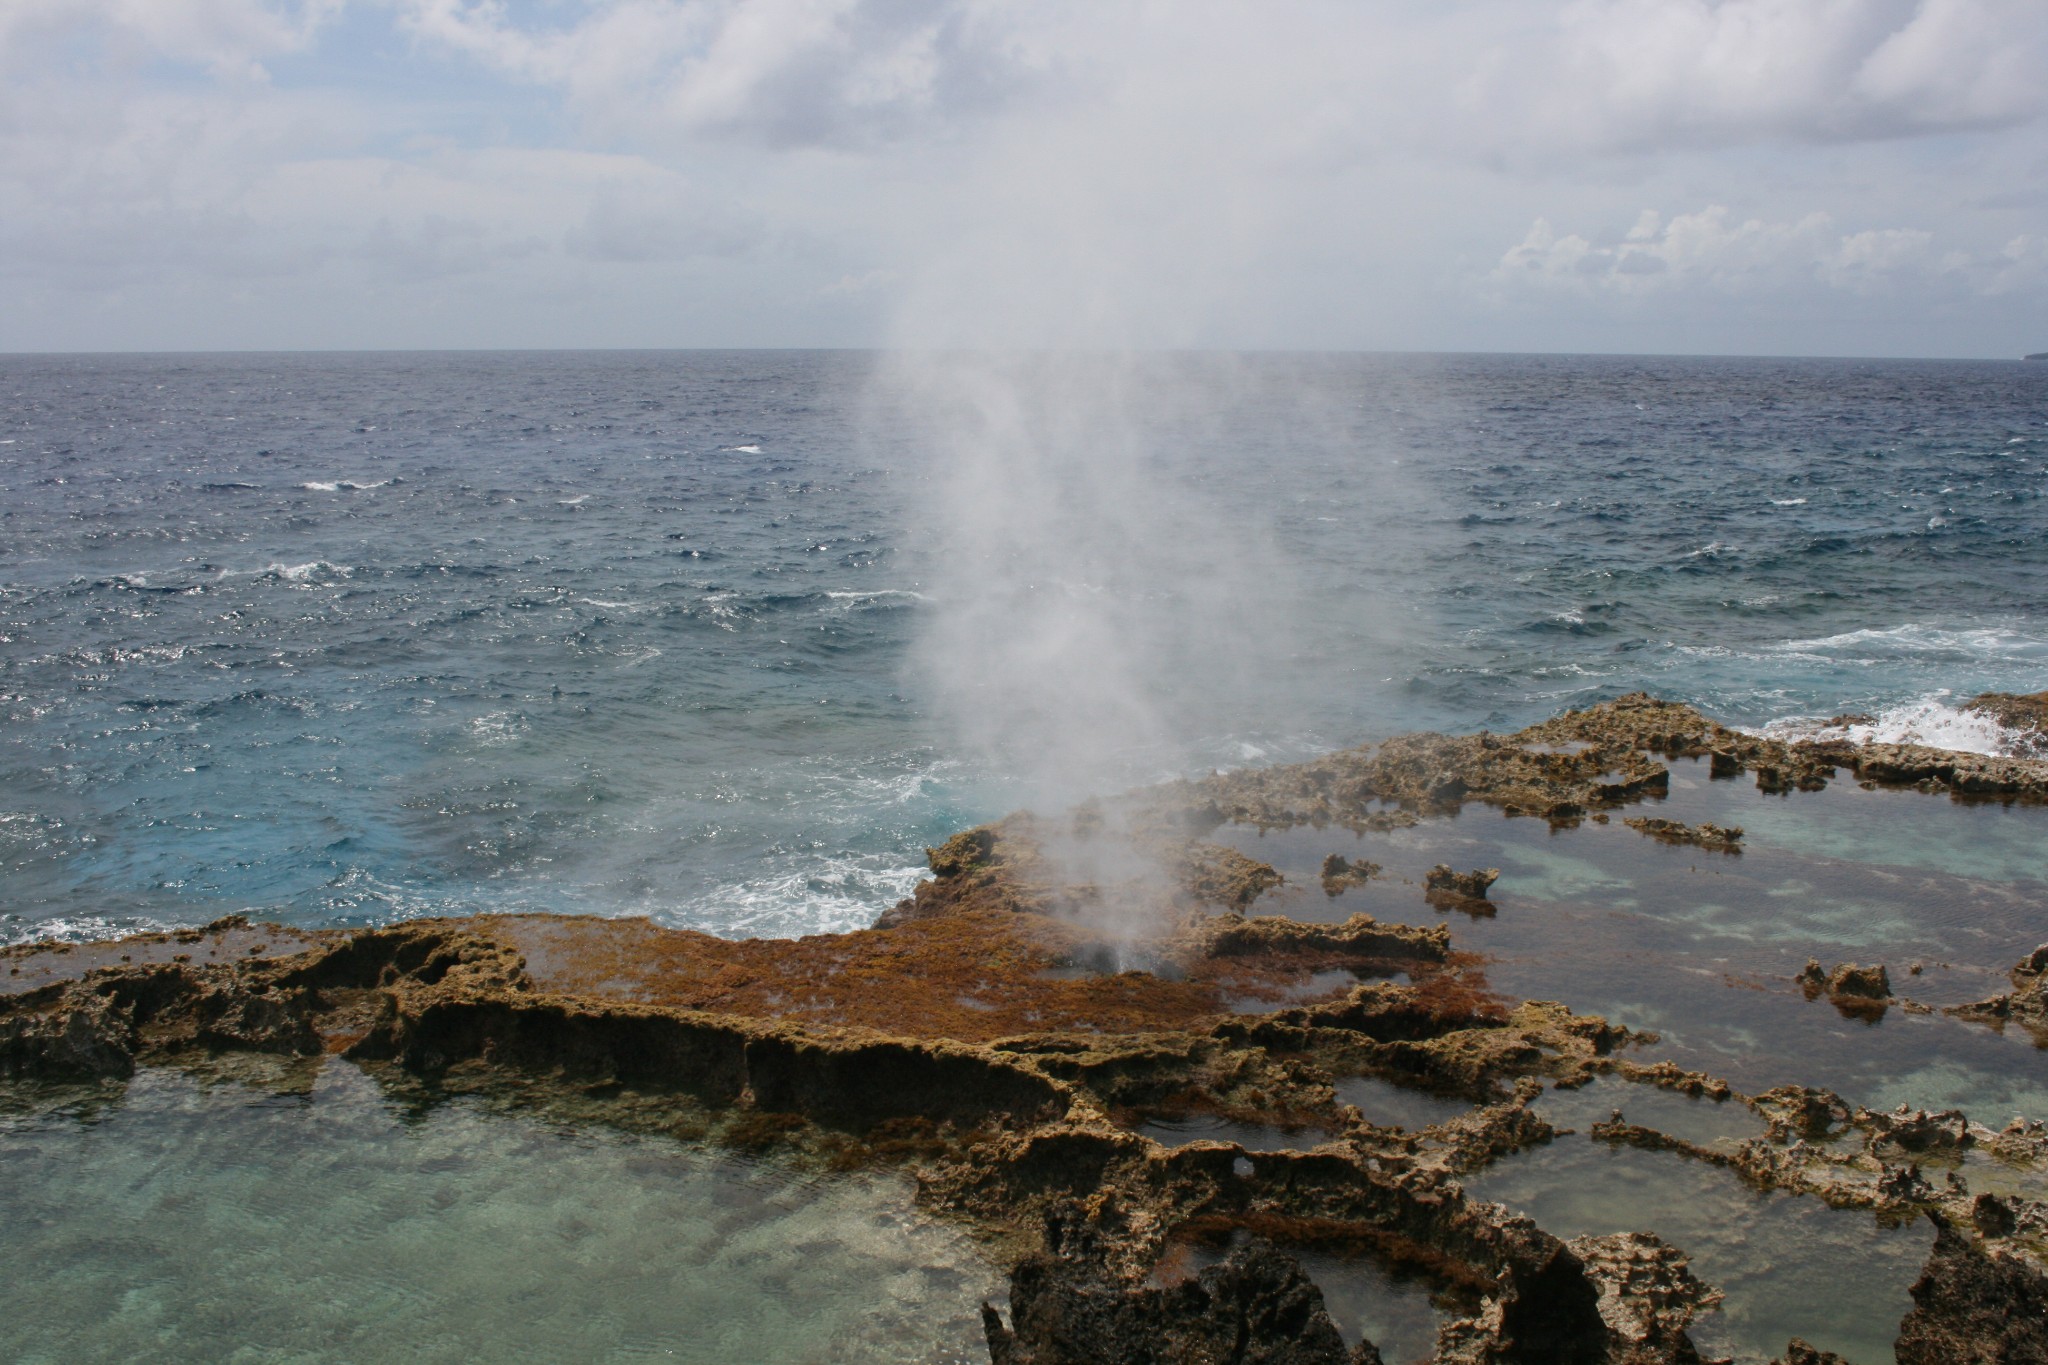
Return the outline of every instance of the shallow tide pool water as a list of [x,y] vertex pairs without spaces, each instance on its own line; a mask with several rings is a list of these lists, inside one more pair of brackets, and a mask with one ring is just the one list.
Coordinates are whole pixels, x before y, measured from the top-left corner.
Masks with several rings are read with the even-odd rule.
[[[1274,864],[1289,880],[1260,906],[1304,919],[1340,920],[1361,910],[1396,923],[1448,919],[1459,948],[1483,955],[1488,982],[1511,997],[1555,1000],[1659,1037],[1634,1055],[1707,1071],[1752,1094],[1785,1083],[1825,1085],[1868,1107],[1958,1107],[1996,1128],[2018,1115],[2048,1117],[2048,1053],[2016,1026],[2002,1033],[1939,1012],[2009,989],[2008,970],[2048,936],[2048,873],[2038,808],[1961,803],[1915,792],[1861,790],[1845,773],[1823,791],[1766,796],[1747,780],[1710,780],[1701,761],[1674,760],[1670,796],[1614,810],[1609,821],[1563,828],[1481,807],[1386,834],[1306,827],[1265,831],[1229,826],[1212,837]],[[1897,1005],[1876,1019],[1848,1016],[1803,994],[1793,978],[1808,960],[1886,964],[1896,996],[1929,1007],[1925,1014]],[[1638,814],[1743,827],[1739,854],[1659,842],[1622,823]],[[1422,875],[1435,863],[1502,871],[1483,905],[1437,909],[1423,898]],[[1328,897],[1318,883],[1321,863],[1329,853],[1381,863],[1384,872],[1365,885]]]
[[1694,1274],[1726,1295],[1724,1304],[1699,1318],[1691,1334],[1705,1353],[1731,1355],[1744,1365],[1759,1365],[1781,1354],[1793,1335],[1862,1365],[1891,1361],[1899,1323],[1912,1306],[1909,1291],[1933,1242],[1934,1230],[1924,1220],[1888,1228],[1867,1211],[1837,1210],[1812,1197],[1753,1190],[1730,1172],[1671,1154],[1607,1146],[1572,1134],[1502,1161],[1463,1182],[1472,1196],[1506,1204],[1560,1237],[1651,1230],[1689,1255]]
[[115,1096],[0,1120],[1,1357],[20,1362],[408,1360],[879,1362],[938,1365],[986,1359],[976,1309],[1001,1280],[970,1239],[916,1211],[904,1177],[823,1175],[667,1140],[564,1126],[461,1102],[417,1110],[396,1104],[353,1064],[327,1062],[307,1088],[288,1092],[147,1070]]

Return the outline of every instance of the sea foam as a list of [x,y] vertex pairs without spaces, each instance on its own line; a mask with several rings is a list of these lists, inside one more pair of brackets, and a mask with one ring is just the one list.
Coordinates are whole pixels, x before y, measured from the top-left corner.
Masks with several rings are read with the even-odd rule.
[[1989,715],[1955,705],[1946,691],[1882,709],[1868,719],[1838,723],[1832,719],[1807,716],[1786,717],[1767,723],[1759,732],[1767,737],[1788,741],[1841,738],[1853,743],[1884,743],[1913,744],[2002,757],[2040,757],[2045,748],[2039,735],[2011,730]]

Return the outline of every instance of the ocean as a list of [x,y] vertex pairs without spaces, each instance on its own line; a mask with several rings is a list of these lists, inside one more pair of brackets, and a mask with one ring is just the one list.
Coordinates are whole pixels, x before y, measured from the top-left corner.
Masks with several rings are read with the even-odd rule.
[[[726,935],[791,935],[858,928],[911,889],[928,845],[1024,799],[1013,778],[960,740],[920,670],[917,642],[956,586],[936,551],[934,442],[915,406],[876,395],[877,356],[849,351],[0,356],[0,940],[92,937],[240,914],[311,927],[519,909],[640,916]],[[1508,728],[1637,688],[1696,704],[1724,722],[1784,730],[1850,711],[1873,716],[1873,733],[1995,751],[2010,738],[1955,708],[1974,692],[2048,687],[2048,367],[2010,363],[1523,356],[1257,355],[1158,357],[1184,419],[1145,470],[1254,525],[1284,581],[1286,631],[1240,682],[1203,692],[1173,750],[1127,755],[1132,781],[1203,767],[1293,759],[1411,729]]]

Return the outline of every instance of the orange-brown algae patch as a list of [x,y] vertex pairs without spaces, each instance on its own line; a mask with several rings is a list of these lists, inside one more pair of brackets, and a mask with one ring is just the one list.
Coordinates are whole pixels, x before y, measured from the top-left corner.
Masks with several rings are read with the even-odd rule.
[[1296,948],[1266,955],[1144,960],[1159,970],[1113,970],[1116,954],[1082,927],[1056,917],[989,909],[909,921],[892,928],[782,940],[732,940],[635,921],[522,915],[479,922],[475,926],[519,953],[537,990],[798,1023],[870,1028],[897,1036],[983,1042],[1025,1034],[1066,1033],[1133,1034],[1182,1032],[1222,1015],[1339,998],[1364,977],[1422,968],[1416,961],[1359,958]]
[[340,930],[292,930],[273,924],[253,924],[241,915],[222,918],[201,928],[146,932],[119,939],[84,943],[49,941],[0,947],[0,995],[17,994],[59,983],[79,980],[96,971],[137,969],[172,964],[203,966],[285,957],[332,943],[345,936]]
[[692,931],[661,928],[647,921],[521,916],[491,921],[489,931],[524,956],[527,972],[540,990],[759,1018],[869,1028],[898,1036],[982,1042],[1017,1034],[1057,1031],[1116,1033],[1172,1032],[1223,1010],[1224,987],[1214,981],[1170,980],[1144,972],[1070,975],[1062,969],[1089,946],[1086,936],[1070,924],[1037,915],[987,911],[915,921],[895,928],[781,940],[727,940]]

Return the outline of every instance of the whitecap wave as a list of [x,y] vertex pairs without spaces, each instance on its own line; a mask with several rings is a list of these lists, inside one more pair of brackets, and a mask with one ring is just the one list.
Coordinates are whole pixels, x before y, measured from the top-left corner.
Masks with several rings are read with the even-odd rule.
[[811,934],[845,932],[869,927],[881,912],[911,894],[917,883],[930,874],[924,864],[881,864],[860,857],[823,858],[798,869],[723,887],[687,906],[656,915],[664,922],[711,932],[727,938],[786,938]]
[[2008,729],[1991,716],[1954,705],[1949,692],[1943,691],[1916,700],[1888,707],[1866,718],[1794,716],[1771,721],[1756,731],[1766,737],[1787,741],[1827,739],[1861,743],[1914,744],[2001,757],[2042,757],[2040,736]]
[[272,562],[259,572],[263,575],[293,582],[308,582],[317,576],[330,575],[347,578],[354,572],[350,567],[337,565],[325,560],[316,560],[294,565],[290,565],[280,562]]
[[1785,641],[1765,648],[1770,653],[1846,662],[1880,662],[1894,660],[2021,663],[2037,660],[2048,664],[2048,640],[2004,626],[1952,627],[1910,622],[1895,627],[1862,629],[1828,636]]
[[369,491],[386,486],[394,481],[390,479],[368,482],[340,479],[331,481],[305,481],[298,486],[304,490],[320,492],[355,491]]
[[851,611],[898,602],[923,602],[929,600],[924,594],[912,590],[892,589],[863,590],[844,590],[828,591],[822,594],[827,603],[826,610]]
[[187,926],[178,923],[137,914],[125,915],[87,914],[36,919],[11,914],[0,916],[0,947],[36,942],[97,943],[145,933],[164,932]]

